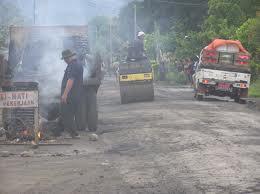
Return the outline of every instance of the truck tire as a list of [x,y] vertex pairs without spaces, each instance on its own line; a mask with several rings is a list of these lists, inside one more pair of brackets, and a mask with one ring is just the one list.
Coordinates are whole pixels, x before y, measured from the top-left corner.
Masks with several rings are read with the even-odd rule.
[[89,131],[96,131],[97,129],[98,118],[97,101],[97,94],[95,88],[91,87],[90,87],[87,92],[87,123]]
[[248,89],[246,88],[247,89],[243,89],[237,90],[236,95],[234,98],[234,101],[237,103],[244,104],[247,102],[243,99],[240,98],[247,98],[248,96]]
[[241,98],[237,95],[234,99],[235,102],[238,103],[239,103],[240,99]]

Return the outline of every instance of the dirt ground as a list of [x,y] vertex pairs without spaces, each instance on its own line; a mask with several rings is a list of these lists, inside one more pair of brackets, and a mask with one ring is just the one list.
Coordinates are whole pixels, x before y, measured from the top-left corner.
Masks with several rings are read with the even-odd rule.
[[99,93],[99,140],[95,142],[89,141],[87,132],[83,132],[80,140],[66,140],[73,146],[43,146],[38,149],[29,157],[20,157],[20,153],[31,148],[24,146],[0,146],[0,151],[8,151],[14,155],[0,158],[0,193],[21,194],[41,194],[103,193],[107,194],[122,193],[219,193],[260,193],[260,112],[248,109],[246,105],[237,104],[227,99],[216,99],[210,98],[202,102],[194,101],[192,89],[185,87],[181,88],[164,85],[156,86],[156,98],[154,102],[136,103],[121,105],[117,84],[110,79],[105,81]]

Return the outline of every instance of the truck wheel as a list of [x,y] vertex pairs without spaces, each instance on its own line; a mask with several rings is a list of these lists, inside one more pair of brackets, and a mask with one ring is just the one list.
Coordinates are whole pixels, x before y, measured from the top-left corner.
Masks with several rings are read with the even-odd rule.
[[87,92],[87,123],[89,131],[96,131],[97,129],[98,116],[97,105],[97,94],[94,88],[90,88]]
[[240,92],[240,96],[239,103],[241,104],[245,104],[246,102],[246,100],[244,99],[240,99],[243,98],[247,98],[248,96],[248,89],[242,89]]
[[237,93],[237,94],[234,99],[234,101],[237,103],[244,104],[247,102],[243,99],[240,98],[247,98],[248,96],[248,89],[242,89],[238,92]]
[[234,99],[235,102],[238,103],[239,103],[240,99],[239,95],[238,97],[237,95]]

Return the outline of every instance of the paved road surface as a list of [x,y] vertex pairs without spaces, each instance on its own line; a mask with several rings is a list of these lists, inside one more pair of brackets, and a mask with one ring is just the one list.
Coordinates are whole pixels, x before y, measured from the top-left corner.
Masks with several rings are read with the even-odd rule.
[[168,86],[156,86],[156,100],[151,102],[120,105],[118,86],[111,80],[107,80],[99,92],[99,114],[100,120],[99,139],[96,143],[88,140],[87,133],[83,133],[81,140],[66,140],[74,146],[42,147],[34,152],[33,157],[21,158],[18,153],[29,149],[28,147],[0,146],[0,151],[7,150],[17,155],[4,158],[0,158],[0,193],[20,193],[24,194],[45,193],[59,194],[76,193],[172,193],[260,193],[260,112],[250,110],[244,105],[240,105],[231,101],[211,99],[201,102],[195,101],[192,97],[192,90],[188,88],[176,88]]

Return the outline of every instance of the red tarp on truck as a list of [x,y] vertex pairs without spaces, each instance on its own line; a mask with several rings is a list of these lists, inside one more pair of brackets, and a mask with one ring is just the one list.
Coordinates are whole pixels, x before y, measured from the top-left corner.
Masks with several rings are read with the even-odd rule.
[[215,39],[214,41],[210,43],[207,47],[204,48],[207,50],[216,50],[216,48],[221,46],[223,45],[232,44],[236,44],[234,45],[238,46],[240,52],[247,53],[249,52],[242,46],[242,45],[240,41],[236,40],[229,40],[219,39]]

